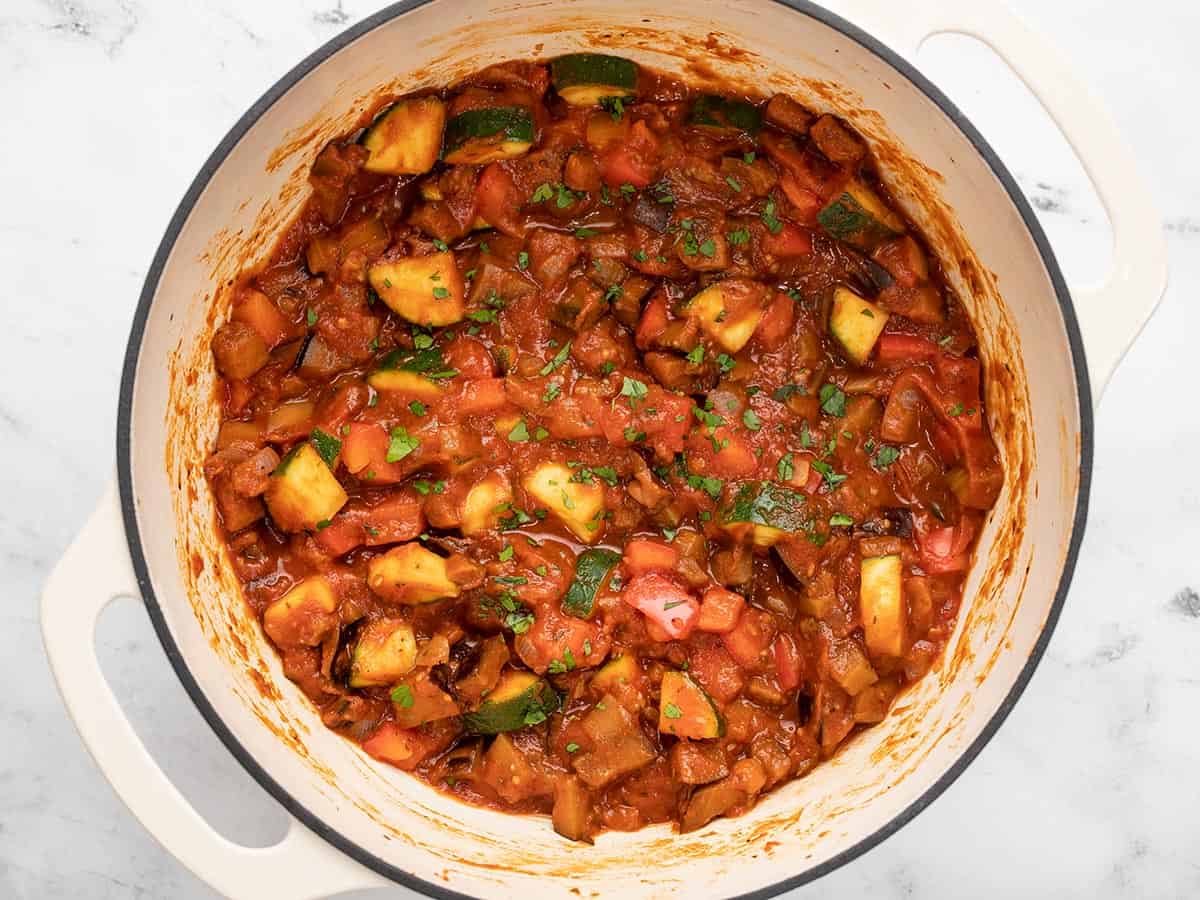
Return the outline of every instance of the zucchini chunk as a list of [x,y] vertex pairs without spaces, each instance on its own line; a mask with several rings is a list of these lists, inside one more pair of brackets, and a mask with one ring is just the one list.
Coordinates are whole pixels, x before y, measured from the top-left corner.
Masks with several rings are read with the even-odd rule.
[[436,383],[417,373],[396,369],[381,368],[370,373],[367,377],[367,383],[378,391],[430,402],[438,400],[443,393],[443,389]]
[[805,515],[806,496],[800,493],[769,481],[744,483],[739,489],[728,506],[723,509],[721,523],[725,531],[743,531],[750,525],[753,543],[761,547],[773,546],[788,535],[803,531],[810,525],[810,518]]
[[598,483],[587,484],[571,481],[573,471],[563,463],[543,462],[525,476],[523,483],[525,490],[544,505],[562,521],[575,536],[585,543],[594,543],[600,536],[604,508],[604,488]]
[[453,698],[430,680],[428,671],[422,670],[407,677],[394,687],[390,694],[396,723],[402,727],[411,728],[436,720],[450,718],[461,714],[461,708]]
[[619,553],[605,548],[586,549],[576,560],[575,576],[562,602],[563,611],[572,616],[585,619],[591,616],[597,595],[622,557]]
[[308,441],[298,445],[283,458],[270,476],[265,499],[273,520],[284,531],[316,530],[324,523],[329,522],[348,500],[348,496],[319,452]]
[[862,298],[847,288],[839,287],[835,290],[830,316],[830,330],[842,345],[848,358],[859,366],[864,365],[869,357],[890,316],[883,308]]
[[693,297],[685,307],[685,315],[697,321],[701,328],[725,350],[730,353],[738,353],[750,339],[762,318],[764,311],[759,304],[748,302],[733,305],[731,293],[736,286],[727,282],[718,282],[709,286]]
[[894,555],[866,558],[861,561],[860,608],[866,645],[872,655],[878,657],[899,657],[904,653],[905,613],[903,598],[901,557]]
[[534,138],[534,123],[530,109],[519,106],[467,110],[451,119],[446,129],[443,158],[447,164],[482,164],[522,156],[531,148]]
[[505,504],[510,504],[513,499],[512,488],[507,478],[501,473],[492,471],[468,491],[463,501],[460,523],[460,530],[465,535],[477,534],[495,527],[503,513]]
[[687,673],[671,670],[664,673],[661,681],[658,730],[662,733],[695,740],[715,739],[723,736],[725,732],[724,720],[712,699]]
[[567,103],[574,106],[594,106],[607,97],[629,98],[636,94],[638,71],[636,64],[625,58],[609,55],[590,53],[577,53],[556,58],[550,63],[552,84],[559,95]]
[[869,252],[879,245],[902,234],[905,230],[903,221],[895,212],[888,208],[874,191],[859,179],[855,178],[845,187],[843,191],[818,212],[817,221],[830,236]]
[[496,687],[486,696],[478,710],[463,716],[463,724],[469,732],[476,734],[496,734],[516,730],[542,722],[560,707],[560,698],[550,685],[533,673],[520,670],[508,670],[502,676]]
[[351,656],[351,674],[349,683],[352,688],[393,684],[414,668],[417,655],[416,640],[412,627],[405,622],[381,618],[370,623],[363,628]]
[[591,688],[602,694],[611,693],[621,686],[633,684],[640,678],[641,669],[636,657],[627,653],[607,661],[593,676],[589,683]]
[[429,327],[440,327],[460,321],[465,315],[465,287],[452,252],[444,251],[439,253],[374,264],[368,269],[368,278],[372,287],[388,307],[402,317],[413,323]]
[[394,548],[383,555],[373,558],[368,565],[368,585],[377,595],[391,602],[409,605],[421,604],[459,596],[459,586],[449,578],[446,559],[432,552],[417,542],[411,542]]
[[337,627],[336,609],[337,599],[328,580],[321,576],[313,576],[298,583],[280,598],[269,605],[263,613],[263,629],[273,641],[281,647],[314,646],[319,645],[330,630]]
[[430,96],[396,102],[377,117],[365,133],[362,142],[370,154],[364,166],[367,171],[391,175],[422,174],[431,170],[436,162],[441,148],[446,116],[445,104],[438,98]]
[[690,112],[688,121],[690,125],[723,131],[740,131],[754,136],[761,129],[762,115],[757,107],[743,100],[726,98],[716,95],[703,95],[696,100]]

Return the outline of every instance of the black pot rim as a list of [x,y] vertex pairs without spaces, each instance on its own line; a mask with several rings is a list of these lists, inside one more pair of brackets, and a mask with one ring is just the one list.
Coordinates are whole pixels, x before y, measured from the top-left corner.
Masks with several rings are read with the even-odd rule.
[[[167,625],[153,587],[142,546],[134,502],[132,471],[132,402],[143,335],[162,272],[183,227],[200,195],[233,148],[275,102],[318,65],[363,35],[430,0],[401,0],[370,16],[325,43],[278,80],[237,121],[202,166],[173,215],[159,245],[141,291],[126,350],[118,402],[117,459],[120,502],[128,546],[137,581],[154,628],[181,683],[213,731],[246,771],[294,817],[341,852],[385,877],[429,897],[451,900],[471,900],[470,896],[417,877],[372,854],[304,807],[246,750],[220,718],[193,677]],[[738,896],[737,900],[764,900],[818,879],[861,856],[908,823],[940,796],[962,773],[989,742],[1024,691],[1044,653],[1063,608],[1085,528],[1090,488],[1094,438],[1091,393],[1080,330],[1066,283],[1045,234],[1011,174],[988,143],[959,109],[930,81],[895,52],[853,24],[807,0],[773,0],[841,33],[896,69],[944,113],[973,145],[1003,186],[1020,215],[1048,273],[1063,316],[1075,373],[1080,420],[1079,482],[1068,550],[1053,602],[1038,641],[1006,697],[976,739],[931,787],[883,826],[825,862],[762,888]]]

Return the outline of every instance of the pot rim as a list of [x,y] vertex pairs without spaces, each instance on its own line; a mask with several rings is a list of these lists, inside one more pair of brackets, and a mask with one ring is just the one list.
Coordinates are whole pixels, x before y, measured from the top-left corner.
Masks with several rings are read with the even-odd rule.
[[[144,329],[166,264],[182,229],[202,193],[238,142],[289,89],[322,63],[356,39],[399,16],[432,0],[399,0],[334,36],[281,77],[239,118],[202,165],[171,218],[144,281],[127,343],[118,400],[116,451],[120,502],[128,549],[136,578],[153,627],[179,680],[208,725],[247,773],[292,815],[321,838],[362,865],[425,896],[450,900],[473,900],[467,895],[418,877],[370,853],[298,802],[241,744],[205,697],[172,635],[154,591],[141,541],[134,501],[132,469],[132,406]],[[1070,294],[1048,239],[1012,175],[982,135],[944,93],[900,55],[852,23],[808,0],[771,0],[788,9],[806,15],[835,30],[892,66],[940,109],[972,144],[1002,185],[1017,210],[1048,273],[1064,321],[1075,377],[1080,421],[1079,478],[1071,534],[1055,596],[1035,646],[1003,701],[975,740],[925,792],[881,827],[821,864],[762,888],[736,896],[731,900],[765,900],[829,874],[877,846],[928,807],[965,771],[996,733],[1024,691],[1043,656],[1063,609],[1085,529],[1090,491],[1094,432],[1092,396],[1080,329]]]

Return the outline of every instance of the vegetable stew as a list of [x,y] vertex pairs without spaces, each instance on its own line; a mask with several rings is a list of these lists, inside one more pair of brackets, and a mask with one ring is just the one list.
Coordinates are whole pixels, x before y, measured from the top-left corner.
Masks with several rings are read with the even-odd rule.
[[324,722],[372,755],[472,804],[551,815],[554,829],[572,840],[669,821],[685,832],[749,809],[764,792],[808,772],[860,729],[882,721],[898,693],[934,666],[953,627],[977,536],[1004,480],[983,407],[982,370],[971,325],[920,237],[889,200],[863,140],[839,118],[814,113],[786,95],[706,94],[613,55],[577,54],[542,63],[512,62],[485,69],[449,88],[394,100],[315,157],[310,198],[267,262],[237,283],[230,316],[211,339],[225,416],[206,467],[233,567],[288,676],[317,706]]

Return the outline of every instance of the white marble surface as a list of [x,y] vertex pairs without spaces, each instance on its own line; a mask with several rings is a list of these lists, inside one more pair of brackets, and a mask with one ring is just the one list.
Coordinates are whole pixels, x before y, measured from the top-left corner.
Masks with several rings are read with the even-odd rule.
[[[0,266],[4,272],[1,394],[0,563],[6,594],[0,611],[0,898],[213,897],[207,888],[165,853],[119,803],[84,751],[58,700],[41,649],[35,611],[39,585],[111,477],[117,384],[127,327],[147,265],[170,214],[202,160],[246,106],[291,65],[341,28],[373,10],[365,0],[184,3],[180,0],[6,0],[0,6]],[[1200,77],[1200,14],[1192,3],[1144,0],[1135,8],[1103,0],[1017,1],[1017,10],[1055,42],[1110,106],[1132,143],[1162,214],[1172,253],[1172,282],[1161,309],[1118,372],[1099,411],[1090,524],[1066,610],[1042,667],[1007,724],[966,774],[919,819],[854,864],[800,891],[796,897],[1194,897],[1200,894],[1200,596],[1200,483],[1195,456],[1200,440],[1193,342],[1200,338],[1200,184],[1195,175],[1200,126],[1191,107]],[[1073,283],[1102,274],[1107,256],[1107,224],[1081,170],[1034,103],[990,56],[962,39],[939,38],[928,44],[919,61],[980,125],[1027,190]],[[110,611],[99,633],[106,670],[146,742],[202,813],[233,839],[265,846],[283,832],[283,813],[231,760],[187,701],[137,603]]]

